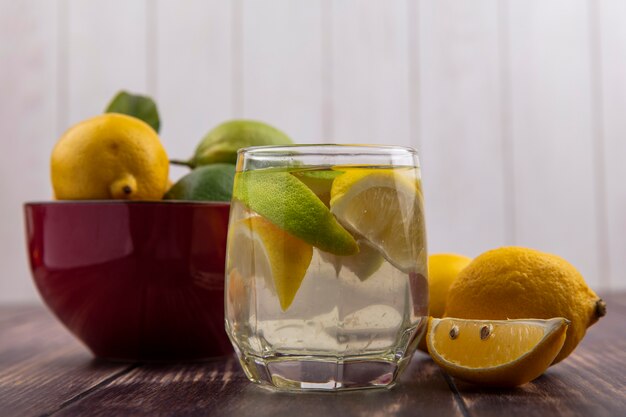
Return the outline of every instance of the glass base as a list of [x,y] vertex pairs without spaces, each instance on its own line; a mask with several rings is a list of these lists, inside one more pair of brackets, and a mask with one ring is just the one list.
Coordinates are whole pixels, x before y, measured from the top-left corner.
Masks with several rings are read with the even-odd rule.
[[392,388],[398,376],[410,360],[410,356],[397,361],[376,357],[359,357],[331,358],[304,356],[285,356],[264,358],[246,355],[238,352],[241,363],[245,373],[251,381],[268,387],[286,391],[334,391],[379,388]]

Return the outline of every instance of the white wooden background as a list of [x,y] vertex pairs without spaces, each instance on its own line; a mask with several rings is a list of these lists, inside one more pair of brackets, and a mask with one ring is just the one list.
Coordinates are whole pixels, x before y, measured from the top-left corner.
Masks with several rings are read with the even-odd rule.
[[0,0],[0,301],[21,301],[38,299],[27,271],[21,202],[50,198],[47,158],[58,136],[73,123],[98,113],[120,87],[156,96],[164,123],[162,138],[171,157],[187,158],[202,135],[218,122],[235,117],[258,118],[276,125],[301,142],[383,143],[416,146],[422,157],[430,251],[455,251],[471,255],[502,245],[525,245],[560,254],[577,266],[595,289],[626,288],[626,26],[626,0],[392,0],[233,0]]

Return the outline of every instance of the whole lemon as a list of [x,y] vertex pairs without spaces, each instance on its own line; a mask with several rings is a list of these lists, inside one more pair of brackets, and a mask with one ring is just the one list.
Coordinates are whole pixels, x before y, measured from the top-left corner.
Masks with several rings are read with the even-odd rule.
[[544,319],[563,317],[571,321],[564,346],[553,362],[554,364],[566,358],[574,349],[586,333],[586,329],[606,313],[606,305],[587,285],[582,276],[570,263],[555,255],[520,247],[504,247],[486,252],[473,260],[459,275],[450,287],[446,307],[445,316],[458,318],[496,320],[529,318]]
[[428,259],[429,302],[429,315],[433,317],[439,318],[443,317],[449,288],[458,275],[473,259],[466,256],[452,253],[431,254]]
[[55,198],[62,200],[111,199],[143,200],[161,199],[168,187],[169,160],[157,134],[148,124],[134,117],[113,113],[107,113],[78,123],[66,131],[54,147],[51,158],[51,177]]
[[[464,268],[473,260],[465,255],[450,253],[441,253],[439,254],[433,254],[428,257],[428,274],[429,296],[429,316],[439,318],[443,317],[449,288],[460,272]],[[419,349],[428,353],[425,336],[418,344]]]

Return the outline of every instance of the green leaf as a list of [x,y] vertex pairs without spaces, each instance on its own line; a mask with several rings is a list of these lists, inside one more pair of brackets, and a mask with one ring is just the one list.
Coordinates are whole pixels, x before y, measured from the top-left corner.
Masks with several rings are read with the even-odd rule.
[[131,94],[125,91],[120,91],[112,100],[105,111],[105,113],[119,113],[132,116],[144,121],[148,124],[158,133],[160,128],[160,120],[156,104],[150,97]]

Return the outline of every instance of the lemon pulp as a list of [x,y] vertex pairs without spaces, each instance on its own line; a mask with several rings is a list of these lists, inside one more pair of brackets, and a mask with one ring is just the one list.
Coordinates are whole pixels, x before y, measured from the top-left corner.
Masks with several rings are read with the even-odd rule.
[[417,271],[421,263],[420,256],[425,254],[425,230],[420,185],[418,181],[411,180],[396,169],[337,168],[346,171],[334,180],[331,190],[330,208],[332,212],[346,229],[368,241],[374,247],[394,266],[404,272],[410,273]]
[[514,386],[528,382],[542,374],[549,366],[563,346],[569,321],[563,318],[555,318],[548,320],[529,319],[519,320],[468,320],[452,318],[437,319],[433,318],[430,322],[427,336],[428,348],[433,359],[449,373],[464,380],[485,385]]

